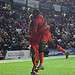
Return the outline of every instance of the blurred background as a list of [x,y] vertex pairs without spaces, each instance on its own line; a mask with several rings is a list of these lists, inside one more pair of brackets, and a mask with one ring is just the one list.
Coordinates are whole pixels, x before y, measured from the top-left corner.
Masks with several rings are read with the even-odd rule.
[[[29,27],[30,27],[29,22],[29,20],[30,22],[29,17],[32,13],[33,9],[35,9],[35,8],[40,10],[42,15],[44,15],[44,16],[48,23],[51,27],[51,30],[54,35],[61,46],[67,50],[69,50],[70,54],[75,55],[75,0],[0,0],[0,59],[5,59],[7,55],[7,58],[11,56],[12,57],[13,57],[12,53],[9,52],[13,51],[14,52],[18,50],[19,52],[20,50],[20,52],[16,54],[15,52],[15,55],[19,58],[23,57],[23,56],[25,52],[22,51],[29,51],[28,47],[29,45]],[[47,48],[46,53],[45,51],[45,56],[56,55],[63,55],[63,53],[59,52],[52,48]]]

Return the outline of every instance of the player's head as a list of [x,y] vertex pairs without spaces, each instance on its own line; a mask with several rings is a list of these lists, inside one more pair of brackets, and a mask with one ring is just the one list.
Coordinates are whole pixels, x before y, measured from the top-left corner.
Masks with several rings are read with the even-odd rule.
[[33,11],[33,15],[36,16],[40,14],[40,11],[38,9],[34,9]]

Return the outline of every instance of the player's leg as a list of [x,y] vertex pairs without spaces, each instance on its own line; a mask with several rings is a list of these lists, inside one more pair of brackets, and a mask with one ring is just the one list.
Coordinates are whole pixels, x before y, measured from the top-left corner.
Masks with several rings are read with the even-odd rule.
[[44,66],[44,52],[46,49],[46,42],[45,41],[41,41],[39,45],[39,56],[40,64],[38,65],[38,69],[43,70],[44,68],[43,64]]
[[65,54],[66,58],[67,59],[69,55],[69,51],[68,53],[64,48],[59,45],[56,39],[54,39],[50,41],[48,45],[53,48],[58,50],[59,51],[63,52]]
[[40,59],[40,64],[38,66],[39,71],[40,70],[44,70],[44,52],[40,52],[42,53],[39,53],[39,59],[40,57],[39,61]]
[[40,36],[42,36],[41,39],[39,46],[39,55],[40,63],[38,67],[38,69],[44,70],[42,69],[44,69],[44,65],[43,67],[44,63],[44,53],[46,49],[46,44],[47,46],[48,41],[52,39],[51,32],[50,34],[49,30],[47,30]]
[[32,47],[32,58],[33,66],[31,74],[34,75],[38,74],[37,73],[36,70],[38,64],[39,54],[38,49],[38,45],[37,44],[33,44]]
[[57,45],[57,49],[60,51],[61,51],[65,54],[66,58],[67,60],[69,56],[69,52],[67,51],[59,45]]
[[64,53],[65,53],[65,49],[63,48],[59,45],[57,45],[56,49],[63,52]]

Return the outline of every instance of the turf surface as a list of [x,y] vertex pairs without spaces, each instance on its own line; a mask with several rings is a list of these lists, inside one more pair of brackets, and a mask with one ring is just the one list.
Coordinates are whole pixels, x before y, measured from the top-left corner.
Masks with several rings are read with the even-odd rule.
[[[70,57],[70,58],[66,60],[65,58],[51,59],[45,59],[44,65],[45,69],[46,70],[40,71],[39,70],[39,75],[75,75],[75,57]],[[30,75],[31,70],[32,66],[32,65],[31,61],[23,61],[25,62],[21,62],[7,63],[0,63],[0,75]]]

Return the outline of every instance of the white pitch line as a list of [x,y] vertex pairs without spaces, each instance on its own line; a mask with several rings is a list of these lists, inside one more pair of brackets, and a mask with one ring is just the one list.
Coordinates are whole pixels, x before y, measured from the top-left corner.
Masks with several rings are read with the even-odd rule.
[[[0,63],[7,63],[20,62],[31,61],[31,57],[30,59],[25,59],[27,60],[23,59],[11,60],[0,60]],[[65,56],[52,56],[48,57],[43,58],[45,59],[54,59],[65,58]],[[71,55],[68,57],[75,57],[75,55]]]

